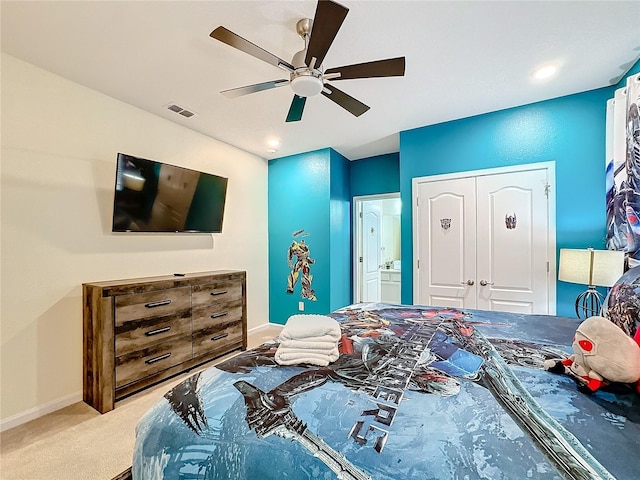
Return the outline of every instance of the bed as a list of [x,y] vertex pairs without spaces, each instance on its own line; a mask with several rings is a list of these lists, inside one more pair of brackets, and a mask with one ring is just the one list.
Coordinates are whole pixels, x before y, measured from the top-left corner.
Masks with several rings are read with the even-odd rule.
[[617,385],[589,395],[579,392],[573,379],[543,370],[543,360],[568,357],[578,320],[552,316],[381,304],[355,304],[330,314],[341,326],[340,358],[326,367],[309,365],[279,366],[273,359],[279,340],[273,340],[196,374],[175,386],[137,424],[132,473],[134,479],[399,479],[633,479],[640,473],[640,398],[628,385]]

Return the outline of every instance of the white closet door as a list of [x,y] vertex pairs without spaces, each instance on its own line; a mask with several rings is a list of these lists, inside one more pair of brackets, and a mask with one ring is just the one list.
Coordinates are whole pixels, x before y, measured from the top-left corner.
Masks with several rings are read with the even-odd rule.
[[475,283],[476,271],[475,184],[474,177],[449,180],[421,183],[418,188],[417,223],[417,257],[419,261],[416,304],[463,308],[476,308],[477,283]]
[[548,162],[515,168],[497,169],[414,179],[414,304],[526,313],[555,314],[555,244],[554,215],[553,164]]
[[477,177],[477,264],[478,308],[485,310],[548,314],[548,274],[547,269],[548,235],[549,229],[546,170],[532,170]]

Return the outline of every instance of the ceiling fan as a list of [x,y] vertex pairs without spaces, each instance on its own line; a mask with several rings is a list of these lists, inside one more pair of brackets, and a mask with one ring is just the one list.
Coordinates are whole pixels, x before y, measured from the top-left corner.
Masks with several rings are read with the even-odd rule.
[[288,85],[293,89],[294,96],[285,122],[293,122],[301,120],[307,96],[314,96],[321,93],[328,98],[357,117],[371,108],[335,87],[331,82],[339,80],[380,77],[404,76],[405,64],[405,57],[400,57],[356,64],[323,70],[322,63],[347,14],[350,9],[330,0],[318,0],[314,19],[300,19],[295,28],[304,41],[305,47],[294,55],[290,63],[252,43],[222,26],[215,29],[209,36],[288,72],[290,79],[280,79],[226,90],[219,93],[231,98]]

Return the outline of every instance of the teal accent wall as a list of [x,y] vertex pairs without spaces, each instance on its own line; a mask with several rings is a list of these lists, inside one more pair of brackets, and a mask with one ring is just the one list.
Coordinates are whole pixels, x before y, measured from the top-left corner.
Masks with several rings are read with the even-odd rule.
[[[605,192],[605,139],[606,101],[613,96],[615,89],[626,86],[626,77],[640,72],[639,60],[615,86],[440,124],[400,132],[400,152],[349,162],[331,148],[273,160],[269,164],[269,242],[270,322],[283,324],[289,316],[298,312],[298,301],[305,302],[305,313],[326,313],[351,302],[352,278],[351,200],[356,196],[401,192],[402,208],[402,265],[413,265],[412,244],[411,181],[415,177],[549,161],[556,161],[556,228],[557,256],[560,248],[604,248],[606,217]],[[301,229],[311,234],[305,239],[316,262],[312,267],[313,287],[318,298],[316,302],[301,299],[299,282],[293,295],[285,294],[288,272],[287,251],[293,239],[292,233]],[[573,304],[576,297],[585,287],[557,281],[557,314],[575,317]],[[412,269],[404,268],[402,274],[402,303],[412,304]]]
[[[291,315],[301,313],[325,314],[335,309],[350,303],[350,226],[349,169],[347,160],[330,148],[271,160],[268,169],[269,261],[269,285],[270,323],[284,324]],[[301,298],[300,276],[292,294],[286,294],[287,280],[290,270],[287,261],[288,250],[294,240],[293,233],[303,229],[308,236],[296,236],[296,240],[304,239],[310,249],[310,256],[315,262],[310,267],[312,278],[312,287],[317,297],[316,301]],[[297,310],[300,301],[304,302],[304,313]]]
[[350,162],[346,158],[331,149],[330,156],[331,160],[330,167],[330,299],[330,311],[349,305],[352,297],[352,275],[351,268],[352,264],[351,209],[350,178]]
[[[411,178],[432,175],[547,161],[556,161],[556,240],[558,249],[585,247],[604,248],[606,215],[605,194],[605,136],[606,102],[612,95],[612,88],[606,88],[464,119],[402,132],[400,136],[400,173],[402,208],[401,232],[403,265],[413,265],[411,195]],[[557,315],[575,316],[573,305],[576,297],[586,287],[557,282]],[[413,286],[411,269],[404,269],[402,275],[402,303],[412,303]]]
[[392,193],[396,193],[400,191],[400,171],[399,167],[400,153],[390,153],[350,162],[350,175],[351,197],[358,196]]

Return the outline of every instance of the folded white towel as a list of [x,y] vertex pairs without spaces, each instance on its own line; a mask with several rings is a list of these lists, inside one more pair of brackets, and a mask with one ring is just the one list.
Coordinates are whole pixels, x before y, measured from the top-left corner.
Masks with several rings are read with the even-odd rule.
[[337,337],[334,334],[330,335],[316,336],[304,337],[290,338],[284,337],[280,335],[280,343],[291,341],[318,342],[325,343],[329,342],[332,343],[339,341],[340,337],[335,338]]
[[293,353],[281,352],[279,348],[275,355],[275,359],[278,364],[283,365],[309,364],[321,366],[326,366],[338,359],[339,355],[337,350],[333,353],[328,355],[324,354],[318,354],[308,350],[298,353]]
[[323,352],[327,351],[331,351],[336,348],[337,344],[337,340],[325,341],[317,341],[295,340],[280,340],[280,347],[285,348],[302,349],[306,349]]
[[276,351],[280,356],[285,355],[289,356],[294,355],[308,354],[315,355],[321,355],[332,356],[339,355],[339,352],[337,346],[331,349],[327,350],[306,349],[302,348],[288,348],[280,346]]
[[295,339],[305,339],[311,337],[328,337],[337,341],[341,335],[340,327],[337,321],[331,317],[323,315],[305,314],[291,315],[280,333],[280,338],[284,340]]

